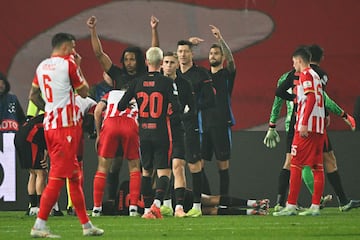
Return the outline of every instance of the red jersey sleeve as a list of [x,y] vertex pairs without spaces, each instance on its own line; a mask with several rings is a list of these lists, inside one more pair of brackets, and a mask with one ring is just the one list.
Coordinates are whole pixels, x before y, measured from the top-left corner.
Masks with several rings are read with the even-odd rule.
[[303,75],[301,79],[301,83],[303,87],[304,91],[304,93],[305,95],[310,92],[315,92],[314,85],[314,81],[312,75],[308,72],[310,71],[307,71],[303,73]]

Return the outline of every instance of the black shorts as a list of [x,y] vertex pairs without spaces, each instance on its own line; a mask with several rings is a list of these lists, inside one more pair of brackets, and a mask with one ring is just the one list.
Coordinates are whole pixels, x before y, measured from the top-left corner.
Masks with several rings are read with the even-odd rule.
[[18,153],[20,165],[22,169],[46,169],[46,167],[42,167],[40,163],[44,158],[44,149],[39,147],[35,144],[27,142],[24,142],[21,147],[21,150],[16,151],[18,152]]
[[210,128],[203,133],[202,136],[202,156],[204,160],[211,161],[214,152],[217,160],[222,161],[229,160],[231,156],[231,131],[230,127],[225,126],[223,127],[214,127]]
[[171,165],[170,164],[169,140],[164,138],[165,139],[140,139],[141,163],[143,168],[147,170],[155,169],[169,169]]
[[185,134],[185,160],[189,163],[195,163],[201,160],[201,155],[200,140],[200,136],[198,131],[187,131]]
[[325,141],[323,151],[323,152],[327,153],[325,152],[329,152],[333,150],[329,137],[327,133],[327,132],[324,133],[326,134]]
[[173,127],[172,130],[172,153],[171,155],[172,159],[176,158],[181,159],[185,159],[185,134],[184,130],[180,124],[179,126]]
[[290,128],[286,135],[286,153],[291,153],[291,148],[294,135],[294,128]]

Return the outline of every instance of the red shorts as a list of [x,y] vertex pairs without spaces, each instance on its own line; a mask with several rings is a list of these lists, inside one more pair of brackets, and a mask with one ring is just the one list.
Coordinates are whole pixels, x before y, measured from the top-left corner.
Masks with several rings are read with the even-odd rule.
[[102,157],[109,158],[115,158],[118,147],[121,143],[123,150],[123,158],[129,160],[134,160],[140,158],[139,147],[139,141],[138,126],[134,119],[123,116],[118,117],[113,117],[105,119],[102,127],[100,133],[100,138],[98,146],[98,155]]
[[296,131],[293,140],[291,151],[292,158],[290,163],[293,164],[302,166],[306,165],[307,166],[312,166],[320,164],[323,164],[323,150],[325,139],[325,135],[316,133],[309,132],[309,136],[305,138],[300,136],[298,131]]
[[46,141],[49,155],[50,159],[50,166],[49,177],[71,178],[76,175],[79,170],[79,164],[77,159],[77,155],[80,141],[82,134],[82,130],[81,126],[75,126],[71,127],[68,127],[44,131]]

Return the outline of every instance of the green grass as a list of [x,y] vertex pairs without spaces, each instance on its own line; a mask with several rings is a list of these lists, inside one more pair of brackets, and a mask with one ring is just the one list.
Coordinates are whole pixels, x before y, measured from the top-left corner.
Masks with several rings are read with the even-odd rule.
[[[104,216],[90,219],[95,225],[104,229],[105,233],[100,239],[162,239],[166,240],[173,239],[210,239],[208,240],[233,239],[324,239],[330,240],[333,239],[360,239],[360,209],[355,209],[348,212],[341,213],[337,208],[324,208],[319,216],[314,217],[296,216],[287,217],[259,216],[205,216],[194,219],[188,219],[166,218],[162,220],[147,220],[139,218],[133,218],[125,216]],[[0,239],[31,239],[29,233],[36,217],[24,216],[24,212],[12,211],[4,211],[0,213]],[[72,216],[66,216],[62,217],[49,217],[48,225],[54,234],[62,235],[62,239],[84,239],[78,219]]]

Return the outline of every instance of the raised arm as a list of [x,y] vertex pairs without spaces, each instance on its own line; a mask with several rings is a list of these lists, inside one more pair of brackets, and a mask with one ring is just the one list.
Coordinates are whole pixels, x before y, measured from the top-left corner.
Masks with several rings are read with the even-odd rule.
[[103,51],[102,46],[100,40],[96,31],[97,18],[95,16],[91,16],[87,21],[87,25],[90,31],[91,38],[91,42],[94,53],[100,64],[102,68],[105,72],[109,72],[108,71],[112,65],[112,62],[109,56]]
[[151,16],[150,23],[152,35],[151,42],[151,47],[157,47],[161,46],[159,44],[159,38],[157,28],[159,21],[155,16]]
[[219,43],[222,48],[226,61],[226,67],[230,72],[234,72],[236,68],[233,56],[231,50],[223,38],[221,34],[219,29],[215,26],[213,25],[209,25],[211,28],[212,33]]

